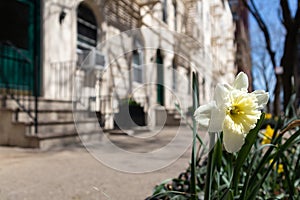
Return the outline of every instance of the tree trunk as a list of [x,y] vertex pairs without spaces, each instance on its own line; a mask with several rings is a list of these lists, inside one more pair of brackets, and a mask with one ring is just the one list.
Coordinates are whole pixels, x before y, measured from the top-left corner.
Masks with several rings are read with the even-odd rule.
[[282,80],[284,95],[284,110],[286,109],[291,97],[292,93],[295,92],[292,81],[292,77],[294,72],[294,68],[296,60],[296,56],[297,38],[297,30],[295,30],[291,28],[291,30],[287,30],[287,34],[286,36],[284,48],[284,52],[283,56],[281,60],[281,65],[283,68],[284,72],[282,76]]
[[276,83],[274,93],[274,94],[273,111],[275,116],[279,116],[280,114],[280,90],[281,92],[282,79],[280,75],[276,75]]

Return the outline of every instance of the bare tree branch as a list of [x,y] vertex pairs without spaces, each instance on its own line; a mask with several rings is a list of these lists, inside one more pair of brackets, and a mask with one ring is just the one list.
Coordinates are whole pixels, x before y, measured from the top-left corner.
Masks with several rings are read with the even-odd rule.
[[292,19],[290,10],[287,0],[280,0],[280,4],[282,9],[283,20],[283,24],[285,27],[287,29],[291,28],[292,24],[293,24],[293,20]]
[[254,3],[253,0],[250,0],[251,6],[248,4],[247,0],[242,0],[243,3],[256,20],[260,28],[264,35],[266,44],[266,48],[270,57],[274,70],[276,66],[275,53],[272,49],[271,44],[270,34],[267,27],[265,22],[263,20]]
[[283,23],[283,27],[284,25],[285,27],[284,22],[282,15],[282,12],[280,8],[278,8],[278,13],[279,19],[281,23],[282,25]]

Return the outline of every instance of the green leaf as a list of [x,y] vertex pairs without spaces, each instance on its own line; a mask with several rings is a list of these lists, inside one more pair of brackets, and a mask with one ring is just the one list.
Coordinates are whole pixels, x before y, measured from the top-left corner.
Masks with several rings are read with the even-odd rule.
[[[197,129],[197,124],[195,119],[193,116],[193,142],[192,146],[191,165],[191,178],[190,191],[192,196],[191,197],[192,200],[196,200],[198,199],[197,194],[196,185],[196,164],[197,160],[196,153],[196,147]],[[193,113],[199,106],[199,90],[198,85],[199,87],[198,79],[198,75],[195,73],[193,73],[192,85],[193,93]]]
[[288,168],[289,163],[288,162],[286,157],[285,156],[281,156],[283,162],[282,163],[284,170],[284,172],[288,186],[289,190],[288,191],[290,195],[290,199],[293,199],[294,195],[294,188],[293,186],[290,178],[290,174]]
[[[294,170],[295,172],[294,171],[293,181],[296,182],[296,179],[299,178],[300,178],[300,153],[298,150],[297,152],[297,156],[296,160],[295,164],[296,162]],[[298,149],[300,149],[299,146]]]
[[177,195],[171,198],[169,199],[172,200],[187,200],[188,198],[181,195]]
[[232,188],[235,194],[237,191],[238,184],[239,182],[240,172],[243,165],[252,147],[256,140],[261,126],[264,120],[264,113],[262,113],[262,114],[259,121],[257,123],[256,127],[250,131],[247,135],[245,139],[245,142],[238,154],[238,156],[236,160],[236,164],[234,168],[233,176],[232,181]]
[[204,199],[206,200],[210,200],[211,198],[211,189],[213,178],[213,172],[215,168],[214,165],[215,165],[213,157],[214,152],[215,148],[214,144],[215,142],[215,135],[214,133],[210,133],[210,141],[209,148],[211,148],[211,149],[208,155],[207,173],[206,174],[205,190],[205,194]]
[[214,149],[213,158],[215,164],[214,168],[215,166],[219,172],[222,164],[222,145],[221,136],[222,135],[218,134],[218,139],[215,145]]
[[254,164],[258,157],[258,152],[256,151],[251,160],[249,167],[247,171],[247,173],[244,183],[243,188],[242,190],[240,199],[243,200],[245,199],[246,193],[248,189],[249,181],[252,170],[252,168]]
[[228,189],[221,198],[221,200],[233,200],[234,198],[233,191],[229,189]]
[[[279,158],[281,158],[283,155],[284,157],[283,152],[288,149],[292,144],[293,146],[293,141],[297,139],[300,135],[300,131],[298,131],[291,135],[282,146],[278,147],[278,151],[275,154],[272,162],[269,167],[265,171],[262,177],[263,178],[258,179],[254,185],[253,189],[249,192],[248,199],[253,199],[256,195],[258,192],[260,187],[263,183],[266,178],[269,174],[273,167],[276,162],[278,162]],[[256,173],[252,176],[255,178],[256,177]],[[279,135],[282,137],[283,134]]]
[[154,188],[153,195],[159,194],[159,193],[167,191],[164,189],[165,184],[166,184],[172,181],[172,179],[167,179],[163,181],[158,185]]
[[[280,142],[282,135],[279,135],[275,140],[275,136],[277,132],[281,129],[282,125],[283,122],[281,118],[279,118],[277,123],[274,129],[274,134],[272,138],[272,142],[273,146],[270,146],[270,147],[264,154],[262,158],[259,162],[256,168],[253,173],[253,176],[250,178],[249,185],[250,186],[253,188],[257,181],[256,180],[257,177],[256,176],[260,174],[264,168],[263,168],[267,162],[268,163],[274,157],[272,153],[272,156],[271,154],[276,147]],[[249,190],[251,190],[250,187]]]
[[[285,116],[290,116],[295,119],[297,118],[296,111],[294,105],[294,103],[296,99],[296,95],[295,93],[291,95],[289,102],[285,111]],[[290,114],[291,111],[291,116]]]

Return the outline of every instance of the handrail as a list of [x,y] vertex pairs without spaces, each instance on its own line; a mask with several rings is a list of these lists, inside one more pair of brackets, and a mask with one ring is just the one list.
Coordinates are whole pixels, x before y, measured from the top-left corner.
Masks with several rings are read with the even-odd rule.
[[[4,85],[5,93],[3,100],[3,105],[5,108],[6,104],[7,95],[9,95],[11,99],[15,101],[18,106],[16,110],[16,120],[18,120],[18,115],[19,111],[24,111],[33,122],[37,124],[37,114],[36,116],[37,108],[36,104],[33,105],[35,113],[34,116],[31,111],[32,109],[32,98],[29,96],[34,88],[34,79],[36,75],[34,69],[29,67],[35,63],[29,58],[17,47],[13,43],[9,41],[0,41],[0,75],[2,82],[2,88]],[[37,99],[37,93],[33,92],[34,99]],[[22,74],[19,77],[18,74]]]
[[23,58],[25,59],[25,61],[31,64],[33,62],[25,55],[24,54],[24,53],[20,51],[20,49],[15,46],[11,41],[5,40],[7,41],[0,41],[0,45],[4,44],[3,43],[8,46],[14,49],[18,54],[19,55]]

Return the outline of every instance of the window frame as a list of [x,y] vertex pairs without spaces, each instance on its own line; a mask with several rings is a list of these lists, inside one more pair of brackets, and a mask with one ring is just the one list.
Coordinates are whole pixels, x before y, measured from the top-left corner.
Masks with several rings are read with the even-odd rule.
[[[137,49],[132,52],[132,60],[131,64],[132,68],[132,80],[133,82],[142,83],[144,82],[143,71],[143,53],[141,49]],[[137,55],[138,57],[138,63],[135,63],[134,55]],[[139,74],[139,76],[136,76],[136,74]]]

